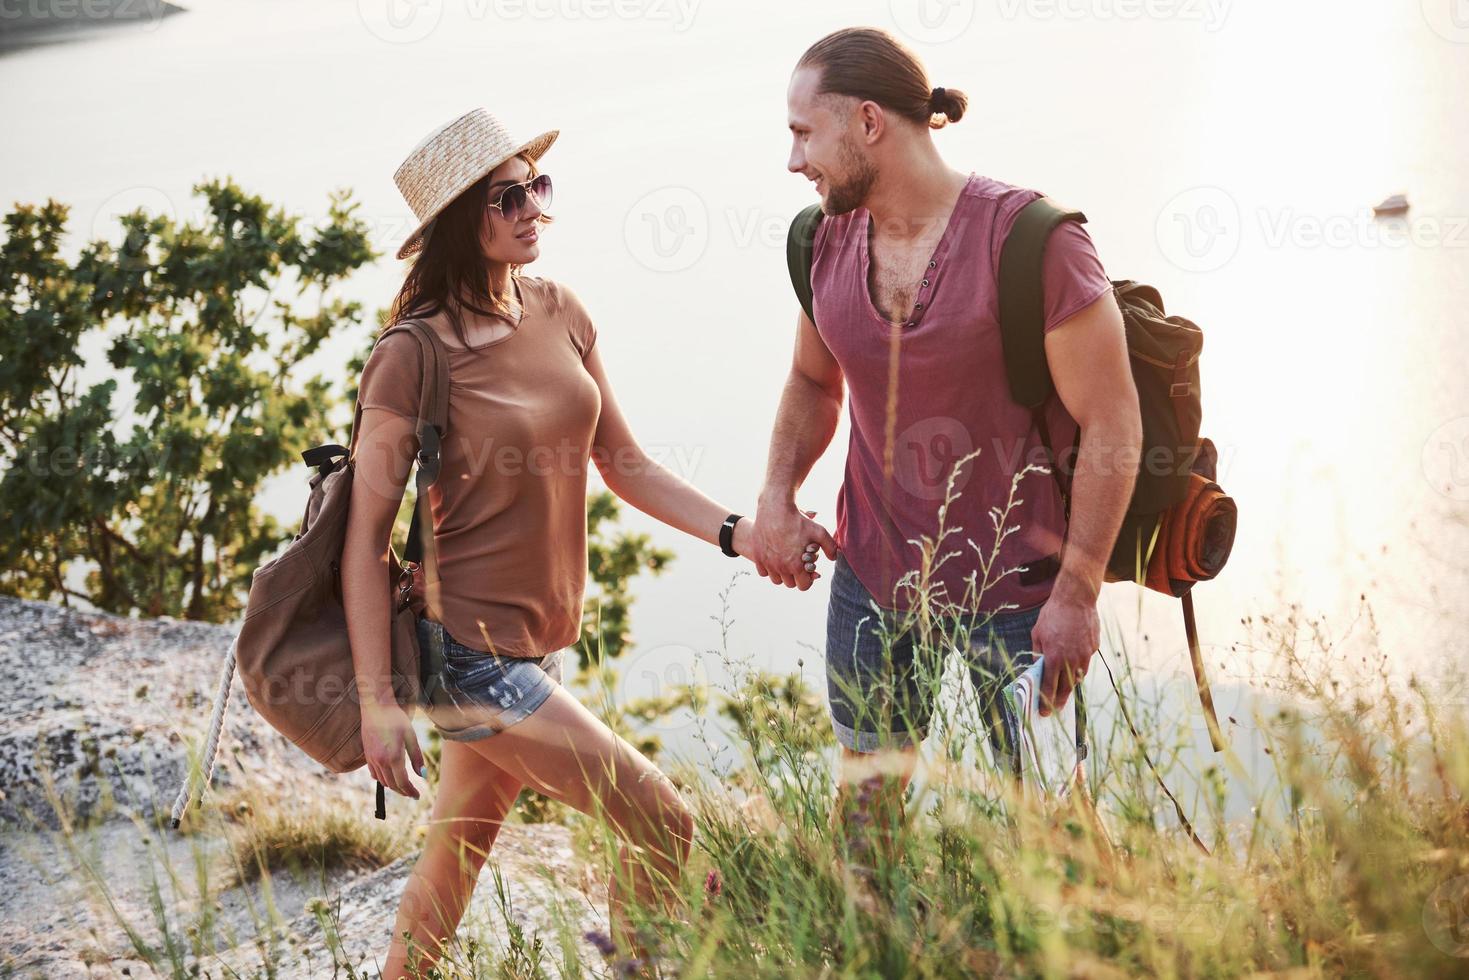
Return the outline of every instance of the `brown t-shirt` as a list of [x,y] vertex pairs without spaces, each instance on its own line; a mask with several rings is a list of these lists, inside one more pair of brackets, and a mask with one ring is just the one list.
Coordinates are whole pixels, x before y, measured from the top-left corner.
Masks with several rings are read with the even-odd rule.
[[[601,406],[600,391],[582,361],[595,343],[596,331],[582,303],[569,288],[551,280],[518,275],[523,317],[512,334],[468,350],[448,341],[451,377],[447,431],[441,447],[441,474],[428,493],[437,545],[440,616],[425,608],[424,576],[418,576],[412,600],[415,610],[441,622],[456,641],[471,648],[513,657],[539,657],[574,643],[579,638],[587,567],[586,488],[589,456]],[[421,380],[418,342],[410,335],[400,332],[378,343],[366,362],[359,387],[362,408],[382,408],[416,420]]]

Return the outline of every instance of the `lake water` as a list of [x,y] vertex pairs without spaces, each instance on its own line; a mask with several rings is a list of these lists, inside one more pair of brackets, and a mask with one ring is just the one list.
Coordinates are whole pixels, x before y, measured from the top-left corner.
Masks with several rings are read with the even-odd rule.
[[[55,198],[72,205],[72,233],[114,237],[113,215],[138,205],[196,216],[191,184],[222,174],[291,211],[321,219],[331,188],[351,187],[385,257],[353,278],[347,294],[375,310],[390,301],[404,267],[389,256],[413,223],[390,175],[424,132],[481,103],[527,134],[556,126],[563,134],[544,162],[557,179],[556,219],[532,272],[571,283],[593,314],[616,393],[641,442],[729,509],[751,513],[763,474],[768,434],[790,356],[795,308],[782,258],[785,222],[814,196],[804,178],[788,173],[784,94],[791,67],[808,44],[835,27],[868,22],[899,32],[925,60],[934,81],[969,93],[971,114],[934,138],[951,164],[1043,190],[1082,209],[1109,274],[1158,284],[1170,307],[1204,327],[1204,430],[1222,450],[1220,482],[1239,502],[1240,530],[1228,569],[1196,591],[1200,627],[1225,714],[1249,677],[1278,654],[1261,620],[1297,607],[1337,643],[1312,669],[1338,671],[1367,651],[1374,626],[1396,670],[1435,674],[1443,663],[1463,664],[1469,495],[1469,402],[1464,381],[1469,278],[1468,12],[1460,0],[1264,3],[1108,0],[811,4],[654,0],[396,4],[315,0],[209,1],[160,22],[0,56],[5,106],[0,171],[7,203]],[[718,683],[720,595],[738,566],[714,549],[628,509],[626,524],[679,553],[670,573],[638,582],[627,693],[645,693],[700,668]],[[803,668],[819,688],[827,579],[805,593],[775,588],[750,573],[730,593],[730,652],[771,669]],[[1107,586],[1103,610],[1142,671],[1193,698],[1177,603],[1127,585]],[[846,419],[798,499],[832,522],[847,438]],[[300,518],[305,470],[272,481],[263,504],[289,522]],[[1369,206],[1399,190],[1413,203],[1405,220],[1373,221]],[[367,326],[323,352],[318,366],[340,364],[369,335]],[[688,745],[688,726],[672,726],[670,744]],[[1197,709],[1182,715],[1203,745]]]

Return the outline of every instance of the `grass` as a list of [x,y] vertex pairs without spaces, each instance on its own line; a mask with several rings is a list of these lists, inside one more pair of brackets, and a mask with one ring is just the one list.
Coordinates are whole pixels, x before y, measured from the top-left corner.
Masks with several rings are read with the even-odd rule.
[[221,800],[219,811],[229,815],[236,825],[230,834],[231,847],[230,864],[235,871],[229,887],[252,881],[272,871],[285,870],[298,874],[331,870],[367,870],[380,867],[414,851],[415,834],[400,821],[365,820],[358,812],[345,810],[335,797],[311,797],[293,800],[290,806],[267,805],[257,812],[256,793],[239,791]]
[[[698,725],[724,721],[732,743],[714,753],[732,758],[715,776],[667,764],[698,819],[694,852],[681,884],[683,914],[636,913],[666,975],[690,977],[1032,977],[1469,976],[1469,712],[1443,694],[1463,677],[1436,677],[1434,687],[1394,679],[1387,652],[1348,664],[1321,629],[1294,610],[1259,623],[1272,650],[1272,674],[1250,679],[1272,699],[1252,720],[1267,767],[1255,777],[1232,752],[1200,761],[1182,749],[1191,736],[1140,693],[1130,638],[1109,634],[1103,648],[1144,744],[1093,698],[1091,755],[1082,771],[1089,791],[1058,802],[1018,793],[989,766],[977,711],[962,702],[928,740],[923,780],[910,787],[903,822],[880,810],[845,837],[834,836],[828,820],[835,794],[831,733],[821,698],[800,677],[762,674],[728,654],[730,590],[724,591],[720,656],[737,679],[717,708],[699,701]],[[163,975],[181,977],[215,962],[212,895],[245,879],[266,904],[255,935],[227,939],[258,944],[265,975],[291,976],[300,964],[269,926],[271,871],[285,867],[383,863],[412,848],[412,837],[329,808],[256,798],[240,813],[240,800],[227,797],[191,830],[197,836],[226,834],[231,821],[250,817],[232,846],[233,880],[214,862],[157,873],[150,928],[126,924],[137,954]],[[488,943],[482,923],[466,922],[437,976],[603,976],[636,972],[599,934],[577,934],[583,895],[562,894],[544,921],[526,929],[511,918],[513,886],[492,862],[479,887],[491,888],[509,943]],[[606,875],[617,840],[595,817],[536,805],[527,814],[558,814],[572,826],[582,857]],[[1153,765],[1175,791],[1211,854],[1205,854],[1183,833],[1153,775]],[[336,929],[340,911],[320,899],[311,906],[336,960],[346,940]],[[165,898],[191,873],[207,898],[183,912]],[[1248,819],[1230,818],[1226,802],[1231,791],[1250,800]],[[582,957],[586,941],[609,948],[605,962]],[[927,576],[945,559],[928,541]],[[979,557],[983,583],[1003,573]],[[342,976],[361,976],[341,959]],[[164,832],[139,823],[140,835]]]

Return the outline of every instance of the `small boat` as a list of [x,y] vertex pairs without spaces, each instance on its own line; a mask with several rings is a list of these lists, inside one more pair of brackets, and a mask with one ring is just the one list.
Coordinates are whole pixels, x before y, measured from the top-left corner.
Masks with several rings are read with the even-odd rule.
[[1404,194],[1395,194],[1386,198],[1373,208],[1374,214],[1379,216],[1394,215],[1405,213],[1410,207]]

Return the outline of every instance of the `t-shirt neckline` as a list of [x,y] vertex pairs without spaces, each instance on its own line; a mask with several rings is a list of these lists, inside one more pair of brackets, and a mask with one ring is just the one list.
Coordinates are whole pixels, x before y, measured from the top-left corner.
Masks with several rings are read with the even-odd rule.
[[524,277],[516,276],[511,279],[512,288],[517,292],[521,314],[510,333],[480,345],[465,347],[452,347],[446,344],[445,349],[452,353],[463,353],[480,351],[506,342],[512,339],[520,333],[523,323],[530,314],[527,302],[528,291],[520,287]]
[[[896,325],[901,329],[910,330],[916,328],[931,304],[932,291],[943,268],[943,261],[946,257],[960,221],[960,211],[978,175],[971,170],[950,213],[944,229],[924,269],[922,278],[913,301],[917,305],[904,312],[910,317]],[[864,233],[859,238],[862,280],[862,292],[867,310],[871,317],[888,329],[894,326],[877,308],[869,283],[871,262],[870,245],[872,222],[870,213],[863,208]]]

